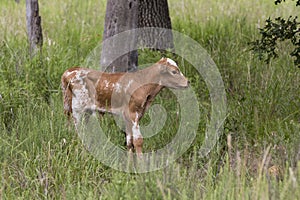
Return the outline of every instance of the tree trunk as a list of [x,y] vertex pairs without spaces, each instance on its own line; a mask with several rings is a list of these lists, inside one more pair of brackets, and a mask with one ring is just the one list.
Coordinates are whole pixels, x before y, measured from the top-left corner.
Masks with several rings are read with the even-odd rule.
[[137,37],[135,34],[131,34],[123,39],[120,44],[120,40],[114,40],[112,37],[124,31],[131,30],[137,28],[138,20],[138,0],[107,0],[107,4],[105,22],[101,60],[100,62],[103,70],[111,72],[119,72],[134,71],[137,69],[138,61],[138,55],[137,50],[131,51],[123,55],[118,55],[118,48],[130,47],[130,49],[136,49],[137,41]]
[[161,29],[146,29],[140,31],[139,40],[139,46],[149,48],[155,50],[159,50],[174,49],[172,30],[171,21],[169,14],[168,4],[167,0],[139,0],[139,5],[138,28],[150,27],[159,28]]
[[[142,47],[149,48],[153,50],[161,50],[172,49],[174,48],[171,21],[169,15],[168,3],[167,0],[107,0],[107,4],[103,40],[101,59],[100,63],[104,71],[115,72],[134,71],[137,69],[138,61],[138,54],[137,50],[129,51],[124,56],[117,52],[121,49],[137,49],[138,41],[141,48]],[[132,31],[130,35],[125,34],[121,42],[119,37],[117,40],[114,36],[124,31],[131,30],[137,28],[148,28],[151,27],[151,29],[140,29],[138,32]]]
[[27,32],[28,36],[29,46],[30,55],[33,56],[37,53],[38,50],[41,51],[43,40],[41,22],[41,18],[39,15],[39,7],[38,0],[26,0],[26,6],[27,26]]

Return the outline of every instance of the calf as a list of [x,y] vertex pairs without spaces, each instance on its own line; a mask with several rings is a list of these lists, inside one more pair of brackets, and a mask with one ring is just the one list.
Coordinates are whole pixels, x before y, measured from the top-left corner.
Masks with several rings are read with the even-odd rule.
[[168,58],[163,58],[155,64],[145,69],[130,73],[107,73],[90,69],[77,67],[66,70],[62,76],[61,80],[64,104],[64,111],[66,115],[73,118],[76,129],[83,118],[82,117],[85,113],[98,112],[102,114],[106,112],[117,114],[122,116],[126,126],[126,141],[128,150],[131,152],[135,149],[138,156],[142,156],[142,150],[143,138],[140,132],[139,122],[155,97],[164,87],[177,89],[182,88],[188,88],[189,82],[186,77],[182,74],[174,61]]

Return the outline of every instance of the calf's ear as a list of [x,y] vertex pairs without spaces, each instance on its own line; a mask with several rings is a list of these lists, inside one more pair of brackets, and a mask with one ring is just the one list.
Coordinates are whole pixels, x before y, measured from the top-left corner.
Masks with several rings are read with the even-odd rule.
[[161,61],[165,61],[166,59],[167,58],[163,57],[159,60]]
[[164,64],[160,64],[159,66],[159,70],[161,74],[163,74],[167,72],[167,68]]

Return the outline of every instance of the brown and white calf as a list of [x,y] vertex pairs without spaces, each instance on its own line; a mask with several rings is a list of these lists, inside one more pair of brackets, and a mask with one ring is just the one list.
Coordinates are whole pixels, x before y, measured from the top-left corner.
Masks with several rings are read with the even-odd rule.
[[155,64],[145,69],[129,73],[107,73],[90,69],[77,67],[66,70],[62,76],[61,81],[63,94],[65,114],[73,118],[76,128],[82,120],[82,116],[86,113],[97,112],[103,114],[106,112],[117,114],[122,116],[126,126],[126,141],[128,150],[131,151],[135,150],[139,157],[142,155],[142,150],[143,138],[139,126],[139,122],[155,97],[164,87],[177,89],[188,87],[189,82],[185,76],[180,71],[176,63],[172,60],[168,58],[163,58]]

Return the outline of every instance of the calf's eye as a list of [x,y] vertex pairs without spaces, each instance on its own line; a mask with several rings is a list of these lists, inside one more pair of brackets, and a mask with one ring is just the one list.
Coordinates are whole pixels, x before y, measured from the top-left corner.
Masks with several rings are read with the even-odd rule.
[[174,75],[178,73],[178,71],[174,70],[173,69],[172,74],[174,74]]

